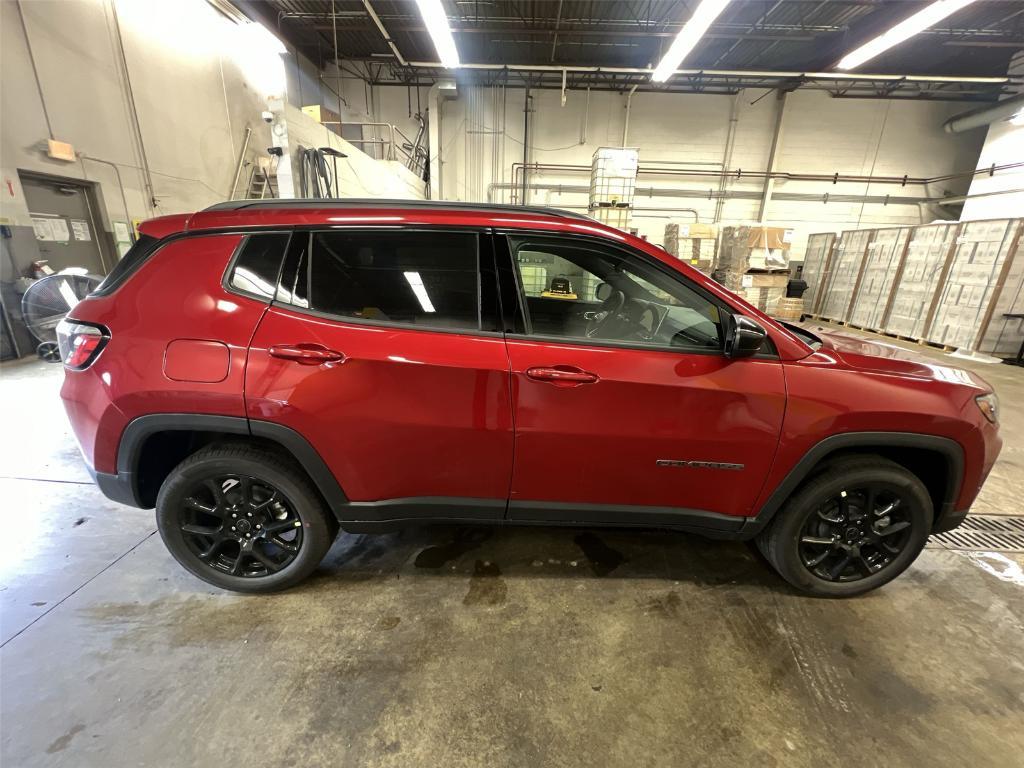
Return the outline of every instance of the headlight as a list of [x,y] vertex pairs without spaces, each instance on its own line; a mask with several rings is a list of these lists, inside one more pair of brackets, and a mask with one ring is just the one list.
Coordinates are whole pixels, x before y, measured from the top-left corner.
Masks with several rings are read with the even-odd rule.
[[998,398],[995,393],[989,393],[975,398],[977,405],[988,421],[994,424],[998,424],[998,419],[999,405]]

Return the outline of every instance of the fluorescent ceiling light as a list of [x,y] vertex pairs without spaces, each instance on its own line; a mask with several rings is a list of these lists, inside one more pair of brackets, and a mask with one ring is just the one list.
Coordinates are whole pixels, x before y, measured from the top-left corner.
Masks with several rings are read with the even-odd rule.
[[731,0],[703,0],[675,39],[667,52],[652,74],[652,81],[657,82],[664,82],[670,78],[685,58],[704,35],[712,23],[721,13]]
[[931,4],[844,57],[837,66],[840,69],[852,69],[877,56],[888,49],[933,26],[976,0],[937,0]]
[[424,311],[428,313],[433,313],[436,311],[428,295],[419,273],[415,271],[405,271],[404,275]]
[[450,69],[458,67],[460,63],[459,57],[448,21],[441,0],[415,0],[422,18],[443,66]]
[[252,46],[261,52],[266,51],[278,54],[284,54],[288,51],[282,42],[262,24],[255,22],[240,24],[240,30],[244,43]]

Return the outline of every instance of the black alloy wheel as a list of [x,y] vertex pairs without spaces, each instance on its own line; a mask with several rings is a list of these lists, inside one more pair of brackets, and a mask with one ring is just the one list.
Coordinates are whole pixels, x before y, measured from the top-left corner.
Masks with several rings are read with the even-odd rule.
[[203,447],[176,466],[162,482],[156,501],[156,519],[162,540],[178,563],[198,578],[221,588],[245,593],[264,593],[282,590],[298,584],[316,569],[334,540],[338,530],[337,521],[302,468],[284,452],[239,442]]
[[823,502],[807,520],[801,532],[799,550],[801,562],[815,577],[832,582],[848,582],[857,581],[877,573],[890,565],[905,548],[910,539],[912,522],[908,513],[910,502],[888,486],[869,484],[853,489],[845,490]]
[[823,597],[849,597],[865,593],[884,585],[906,570],[922,551],[933,528],[934,506],[932,497],[920,478],[905,467],[881,456],[868,454],[838,457],[821,466],[793,494],[757,537],[757,544],[762,553],[784,579],[803,593]]
[[294,508],[282,492],[267,481],[246,475],[230,474],[205,479],[193,487],[184,500],[181,508],[179,525],[189,549],[208,567],[233,576],[257,578],[277,573],[294,561],[303,545],[302,523]]

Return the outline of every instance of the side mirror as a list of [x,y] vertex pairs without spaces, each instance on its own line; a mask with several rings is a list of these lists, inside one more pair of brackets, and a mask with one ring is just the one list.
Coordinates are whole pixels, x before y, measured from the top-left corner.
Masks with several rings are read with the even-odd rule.
[[741,315],[730,315],[725,343],[725,355],[730,358],[741,358],[754,356],[761,350],[767,338],[767,333],[764,328],[751,318]]
[[612,293],[612,286],[606,282],[600,282],[595,289],[595,297],[597,300],[602,302],[608,299]]

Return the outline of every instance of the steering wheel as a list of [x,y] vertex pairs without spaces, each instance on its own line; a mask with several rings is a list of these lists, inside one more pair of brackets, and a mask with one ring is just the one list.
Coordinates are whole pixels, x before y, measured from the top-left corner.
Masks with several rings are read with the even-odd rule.
[[626,297],[624,292],[613,288],[611,294],[604,300],[599,310],[586,313],[588,324],[586,331],[586,338],[593,338],[604,328],[609,325],[623,308],[625,304]]

